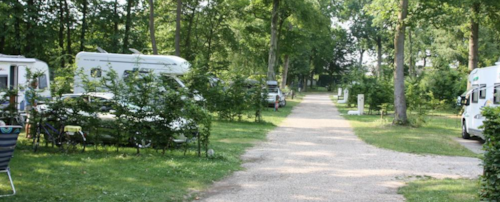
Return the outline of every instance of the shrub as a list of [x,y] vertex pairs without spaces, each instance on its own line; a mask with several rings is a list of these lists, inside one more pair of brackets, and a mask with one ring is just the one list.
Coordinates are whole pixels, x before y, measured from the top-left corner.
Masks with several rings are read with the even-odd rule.
[[500,107],[485,107],[482,112],[482,115],[486,118],[482,126],[484,130],[483,132],[485,139],[485,143],[482,145],[485,151],[483,161],[484,170],[481,179],[481,188],[480,193],[481,201],[500,201]]

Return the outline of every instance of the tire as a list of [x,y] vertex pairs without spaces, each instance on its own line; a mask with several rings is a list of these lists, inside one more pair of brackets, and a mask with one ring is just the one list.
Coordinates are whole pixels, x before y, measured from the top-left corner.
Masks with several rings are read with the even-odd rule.
[[468,134],[466,129],[466,125],[465,121],[462,125],[462,138],[465,139],[470,139],[471,137],[469,133]]
[[285,99],[279,103],[280,108],[281,107],[285,107],[286,105],[286,99]]

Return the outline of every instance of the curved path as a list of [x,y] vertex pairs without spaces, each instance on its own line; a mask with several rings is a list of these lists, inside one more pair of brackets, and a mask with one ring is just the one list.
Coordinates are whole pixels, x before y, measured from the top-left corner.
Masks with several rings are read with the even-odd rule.
[[350,201],[404,201],[404,197],[397,194],[397,188],[403,185],[412,176],[429,176],[437,178],[474,178],[481,174],[480,160],[475,158],[438,156],[428,155],[424,156],[397,152],[378,148],[365,143],[355,136],[349,122],[341,117],[327,94],[314,94],[306,96],[281,125],[268,134],[268,141],[251,148],[243,156],[245,170],[236,172],[231,176],[215,184],[201,199],[205,201],[222,202],[273,201]]

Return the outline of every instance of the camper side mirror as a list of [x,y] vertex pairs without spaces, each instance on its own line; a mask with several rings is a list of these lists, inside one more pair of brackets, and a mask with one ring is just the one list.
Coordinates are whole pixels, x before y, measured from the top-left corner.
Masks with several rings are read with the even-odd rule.
[[460,103],[462,106],[469,106],[470,103],[468,97],[464,96],[461,96],[459,97]]

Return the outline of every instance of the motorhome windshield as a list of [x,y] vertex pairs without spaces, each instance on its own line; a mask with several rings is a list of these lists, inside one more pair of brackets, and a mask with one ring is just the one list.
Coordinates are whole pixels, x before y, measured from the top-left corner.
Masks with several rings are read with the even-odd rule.
[[278,88],[268,88],[268,92],[271,93],[278,93]]

